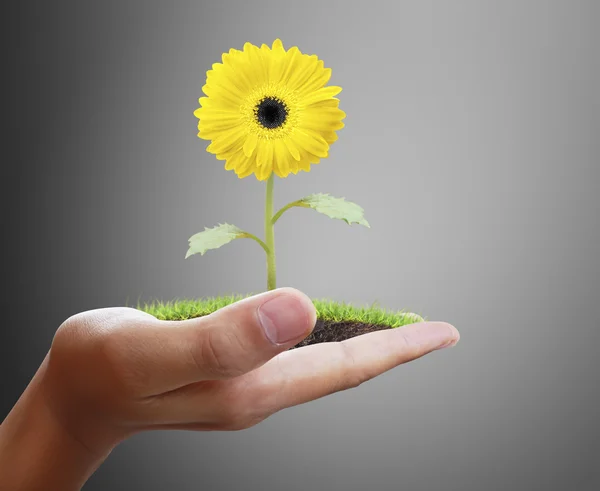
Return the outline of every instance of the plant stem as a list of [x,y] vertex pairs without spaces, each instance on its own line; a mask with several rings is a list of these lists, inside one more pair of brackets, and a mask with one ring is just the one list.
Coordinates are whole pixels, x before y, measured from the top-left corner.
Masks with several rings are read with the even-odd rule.
[[297,200],[295,201],[290,203],[286,205],[282,208],[273,216],[272,222],[274,225],[284,212],[293,207],[307,207],[307,205],[304,205],[302,200]]
[[265,241],[268,248],[267,255],[267,290],[273,290],[276,288],[276,270],[275,259],[274,238],[273,211],[273,195],[274,175],[273,171],[267,181],[266,189],[265,212]]
[[249,238],[254,240],[262,247],[264,251],[268,254],[269,250],[268,247],[265,242],[264,242],[253,234],[246,232],[243,233],[243,234],[238,237],[241,238]]

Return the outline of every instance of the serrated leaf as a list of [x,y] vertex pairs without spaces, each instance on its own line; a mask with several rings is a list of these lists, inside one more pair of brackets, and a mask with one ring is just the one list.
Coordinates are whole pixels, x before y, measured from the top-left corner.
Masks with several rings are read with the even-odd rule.
[[350,225],[356,223],[364,226],[370,228],[369,222],[363,217],[364,212],[363,208],[356,204],[345,200],[345,198],[337,198],[326,194],[320,193],[308,196],[300,200],[303,206],[309,207],[320,213],[324,214],[331,218],[343,220]]
[[220,224],[212,228],[205,228],[205,230],[190,237],[189,242],[189,248],[185,256],[186,260],[190,256],[198,253],[202,255],[209,250],[218,248],[238,238],[245,237],[245,232],[234,225],[228,224]]

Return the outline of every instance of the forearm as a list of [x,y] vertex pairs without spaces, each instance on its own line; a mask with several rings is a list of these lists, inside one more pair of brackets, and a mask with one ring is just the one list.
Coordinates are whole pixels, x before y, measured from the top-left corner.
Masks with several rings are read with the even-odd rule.
[[78,491],[111,451],[108,448],[104,456],[92,453],[66,430],[49,406],[42,392],[41,382],[45,368],[45,361],[13,409],[0,426],[0,491],[35,491],[39,490],[50,491]]

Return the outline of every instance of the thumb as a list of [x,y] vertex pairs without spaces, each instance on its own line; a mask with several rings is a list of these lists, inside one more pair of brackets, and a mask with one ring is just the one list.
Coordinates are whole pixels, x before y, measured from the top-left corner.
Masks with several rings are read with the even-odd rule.
[[[134,342],[130,355],[122,358],[136,364],[135,371],[152,394],[158,394],[196,382],[235,377],[260,367],[276,355],[292,347],[310,334],[316,323],[316,311],[311,299],[299,291],[291,288],[281,288],[244,299],[203,317],[182,321],[166,321],[152,322],[131,331],[131,335],[142,337],[144,349],[140,350],[140,342]],[[122,348],[128,343],[120,343]]]

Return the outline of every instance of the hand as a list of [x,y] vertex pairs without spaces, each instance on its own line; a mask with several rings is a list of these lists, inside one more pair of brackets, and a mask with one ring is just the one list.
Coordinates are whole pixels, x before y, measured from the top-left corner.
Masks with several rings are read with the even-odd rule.
[[[307,402],[341,390],[352,388],[396,366],[457,342],[460,336],[453,326],[440,322],[428,322],[367,334],[338,343],[317,344],[287,351],[311,333],[316,321],[316,312],[309,298],[295,289],[283,288],[240,301],[205,317],[183,321],[161,321],[136,309],[114,308],[86,312],[70,317],[57,331],[49,354],[24,395],[0,428],[0,469],[8,469],[10,483],[21,483],[16,489],[38,489],[35,482],[43,482],[39,489],[78,489],[118,443],[137,432],[150,429],[239,430],[253,426],[281,409]],[[38,453],[45,434],[57,460],[50,469],[32,471],[32,444]],[[27,461],[28,471],[22,476],[24,465],[19,456]],[[35,436],[29,436],[35,424],[39,426]]]

